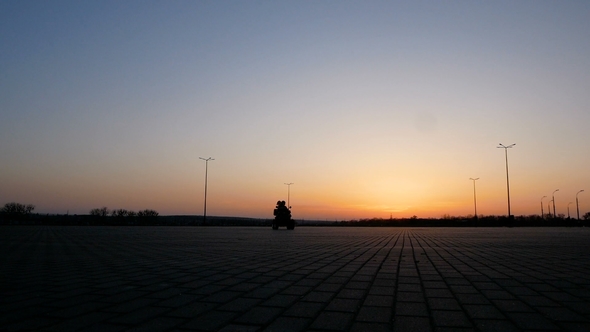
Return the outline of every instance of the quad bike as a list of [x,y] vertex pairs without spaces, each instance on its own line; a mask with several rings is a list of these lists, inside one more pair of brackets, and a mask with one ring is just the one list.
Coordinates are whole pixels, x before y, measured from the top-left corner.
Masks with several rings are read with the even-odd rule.
[[293,230],[295,226],[295,221],[291,217],[291,212],[286,205],[285,201],[278,201],[275,209],[274,210],[274,215],[275,217],[272,223],[272,229],[277,230],[281,226],[286,226],[288,230]]

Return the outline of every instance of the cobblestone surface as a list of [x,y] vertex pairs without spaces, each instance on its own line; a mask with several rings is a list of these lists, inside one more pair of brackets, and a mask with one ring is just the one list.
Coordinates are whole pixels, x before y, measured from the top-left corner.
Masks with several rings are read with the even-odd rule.
[[522,331],[590,331],[590,228],[338,228],[300,227],[293,231],[254,227],[27,227],[0,227],[0,330],[89,331],[329,331]]

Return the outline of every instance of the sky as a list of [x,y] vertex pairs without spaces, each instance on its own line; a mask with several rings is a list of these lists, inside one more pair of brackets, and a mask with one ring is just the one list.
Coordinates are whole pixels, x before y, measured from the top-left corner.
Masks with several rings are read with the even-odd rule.
[[[17,202],[36,205],[35,212],[85,214],[97,207],[134,210],[155,209],[162,215],[203,215],[206,164],[201,158],[214,158],[207,165],[207,215],[271,218],[276,200],[289,200],[294,219],[345,220],[363,218],[467,216],[474,213],[473,177],[475,179],[478,215],[507,215],[506,152],[508,159],[512,215],[545,214],[554,191],[556,213],[575,216],[577,191],[581,214],[590,211],[590,141],[587,136],[590,119],[590,7],[589,1],[211,1],[6,1],[0,4],[0,203]],[[505,151],[497,144],[516,145]]]

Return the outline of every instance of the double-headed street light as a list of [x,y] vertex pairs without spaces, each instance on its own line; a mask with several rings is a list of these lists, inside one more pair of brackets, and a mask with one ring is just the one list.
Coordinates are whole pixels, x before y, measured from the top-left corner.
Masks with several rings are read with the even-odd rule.
[[287,205],[289,209],[291,209],[290,202],[290,185],[295,184],[293,183],[283,183],[288,186],[288,198]]
[[543,220],[544,218],[543,203],[543,199],[547,197],[548,196],[543,196],[541,199],[541,216]]
[[553,218],[556,218],[555,199],[554,196],[555,192],[559,191],[559,189],[556,189],[552,194],[553,211]]
[[580,191],[576,193],[576,201],[577,217],[578,221],[580,220],[579,209],[578,198],[578,194],[582,192],[584,192],[584,190],[580,190]]
[[507,149],[512,147],[516,145],[517,144],[513,144],[506,146],[505,146],[501,143],[498,144],[500,145],[496,148],[504,148],[505,150],[506,171],[507,185],[507,191],[508,211],[508,218],[512,217],[511,213],[510,198],[509,179],[508,164],[507,153]]
[[477,211],[476,196],[476,192],[475,181],[479,179],[480,178],[471,178],[469,179],[473,181],[473,186],[474,204],[474,218],[476,219],[478,218]]
[[214,160],[216,160],[210,157],[205,159],[206,158],[199,157],[199,159],[204,160],[206,163],[205,182],[205,188],[204,203],[203,224],[206,224],[206,218],[207,200],[207,192],[208,172],[208,161]]

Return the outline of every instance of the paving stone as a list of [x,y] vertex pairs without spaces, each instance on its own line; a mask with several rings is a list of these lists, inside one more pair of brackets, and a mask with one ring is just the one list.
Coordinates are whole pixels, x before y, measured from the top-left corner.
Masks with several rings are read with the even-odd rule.
[[100,322],[104,322],[109,319],[113,317],[113,314],[101,312],[92,312],[86,314],[63,320],[59,324],[51,326],[47,329],[54,331],[74,331],[82,329],[91,326]]
[[371,287],[369,291],[369,294],[374,295],[389,295],[393,296],[395,289],[394,287],[376,286],[375,285]]
[[60,318],[64,318],[76,316],[87,313],[91,312],[98,311],[108,306],[108,304],[102,303],[92,302],[88,302],[74,306],[56,310],[51,311],[46,314],[49,316]]
[[275,321],[262,331],[267,332],[295,332],[306,331],[308,326],[311,324],[312,320],[307,318],[289,317],[278,317]]
[[392,330],[390,326],[390,324],[376,323],[360,322],[355,322],[352,326],[350,330],[352,332],[391,332]]
[[255,325],[264,325],[268,324],[274,320],[283,310],[282,308],[268,307],[257,306],[251,309],[236,319],[236,322],[241,323]]
[[394,297],[393,296],[389,296],[373,295],[370,294],[365,298],[364,305],[369,306],[392,307],[394,301]]
[[502,290],[481,290],[481,292],[487,299],[498,300],[513,300],[517,299],[513,295],[506,291]]
[[539,307],[535,309],[540,311],[545,317],[557,322],[581,322],[590,323],[590,319],[583,316],[573,311],[568,308],[560,307]]
[[399,283],[397,289],[401,292],[421,292],[422,290],[421,285],[419,284],[405,284]]
[[362,306],[356,317],[355,321],[365,322],[388,323],[391,319],[391,309],[386,307],[378,307]]
[[491,303],[485,296],[478,294],[455,294],[455,296],[461,304],[489,304]]
[[501,311],[506,312],[534,312],[534,310],[529,306],[524,303],[524,302],[516,300],[492,300],[491,302],[495,304]]
[[287,316],[306,317],[311,318],[315,317],[322,311],[326,304],[321,303],[309,302],[298,302],[285,311],[284,315]]
[[559,330],[557,325],[553,324],[542,315],[537,313],[515,313],[507,312],[506,314],[520,329],[527,330]]
[[312,329],[337,330],[341,331],[346,330],[351,323],[353,319],[353,314],[341,312],[323,311],[314,321],[311,326]]
[[330,283],[326,283],[324,282],[316,287],[315,289],[316,291],[329,292],[335,292],[339,291],[342,287],[342,285],[338,284]]
[[346,288],[342,290],[337,294],[338,299],[339,298],[362,299],[365,296],[366,292],[365,290],[353,289],[346,289]]
[[209,302],[221,303],[225,303],[234,299],[241,295],[243,293],[228,291],[221,291],[216,293],[215,293],[203,298],[202,301]]
[[542,296],[519,296],[519,297],[523,302],[532,307],[558,307],[561,305],[560,304],[546,297]]
[[350,299],[336,298],[331,300],[325,309],[332,311],[339,311],[353,313],[357,312],[360,308],[361,300],[357,299]]
[[423,285],[425,289],[431,288],[438,289],[446,289],[448,288],[445,282],[441,280],[439,281],[425,281],[424,280]]
[[216,303],[202,302],[196,302],[176,309],[169,312],[168,315],[178,317],[182,317],[191,318],[195,317],[212,310],[220,305]]
[[437,332],[473,332],[477,331],[476,329],[472,328],[467,328],[449,327],[435,327],[434,331]]
[[590,315],[590,305],[588,305],[588,302],[566,302],[568,303],[563,303],[563,305],[569,308],[578,313],[586,315]]
[[282,294],[293,295],[303,295],[310,291],[312,288],[313,287],[305,286],[292,286],[285,289],[281,292]]
[[329,302],[330,299],[335,296],[335,293],[329,292],[316,292],[312,291],[303,297],[304,302],[305,301],[312,302],[321,302],[325,303]]
[[123,314],[123,315],[113,318],[109,322],[113,323],[129,325],[138,325],[156,316],[165,313],[171,310],[167,308],[148,306],[132,312]]
[[401,315],[406,316],[410,316],[429,317],[429,314],[426,303],[422,302],[396,302],[395,312],[396,316]]
[[[34,319],[28,319],[10,323],[2,326],[2,329],[9,331],[35,331],[43,329],[41,328],[51,331],[60,331],[60,325],[58,324],[64,323],[59,319],[55,318],[43,317],[39,317]],[[51,327],[48,328],[48,326],[55,326],[55,328]]]
[[273,296],[264,302],[263,303],[264,306],[275,307],[288,307],[294,303],[302,297],[295,295],[278,294]]
[[479,293],[477,289],[475,287],[468,285],[451,285],[450,288],[451,291],[456,294],[477,294]]
[[170,330],[185,323],[187,321],[184,319],[169,317],[157,317],[144,323],[138,326],[132,328],[127,331],[131,331],[136,332],[143,331],[147,332],[150,331],[154,331],[154,332]]
[[478,329],[483,332],[516,332],[521,330],[516,327],[513,323],[507,320],[492,320],[476,319],[475,324]]
[[433,318],[434,324],[437,327],[471,327],[471,324],[468,319],[466,315],[461,311],[445,311],[433,310],[431,314]]
[[562,326],[564,330],[569,331],[581,332],[585,332],[590,331],[590,323],[580,323],[576,322],[574,323],[561,323],[560,326]]
[[220,310],[229,311],[244,312],[259,304],[261,301],[260,299],[248,298],[238,298],[234,300],[232,300],[232,301],[222,305],[219,308]]
[[260,330],[260,326],[245,325],[235,324],[229,324],[220,329],[219,332],[253,332],[258,331]]
[[232,321],[238,314],[233,312],[219,311],[212,311],[205,314],[193,319],[186,324],[181,327],[183,328],[191,330],[214,331],[218,330]]
[[397,301],[408,302],[425,302],[425,298],[423,293],[407,292],[398,292],[397,295]]
[[432,289],[425,289],[425,293],[428,298],[453,298],[454,296],[452,292],[448,289],[434,289],[430,288]]
[[429,298],[427,302],[431,309],[436,310],[451,310],[458,311],[462,310],[457,300],[450,298]]
[[392,329],[396,332],[404,332],[423,331],[425,332],[432,331],[432,327],[431,327],[429,318],[419,317],[409,317],[401,316],[395,318],[394,323],[394,329]]
[[102,331],[116,332],[129,330],[129,327],[127,326],[116,324],[109,323],[105,322],[98,322],[100,323],[95,323],[89,326],[84,327],[83,330],[85,332],[104,332]]
[[507,319],[495,306],[491,305],[464,305],[463,307],[467,313],[468,316],[474,319]]

